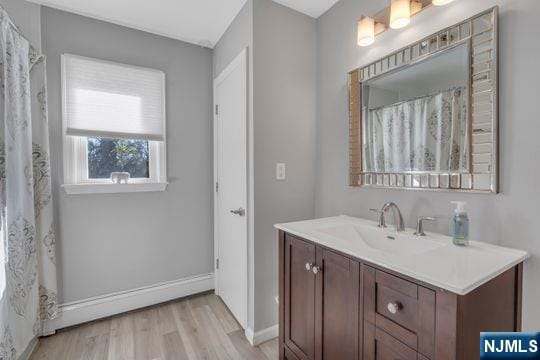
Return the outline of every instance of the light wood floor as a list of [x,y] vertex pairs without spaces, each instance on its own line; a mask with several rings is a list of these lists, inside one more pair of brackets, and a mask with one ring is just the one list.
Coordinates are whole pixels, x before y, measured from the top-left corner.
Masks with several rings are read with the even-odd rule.
[[104,359],[111,360],[151,360],[248,359],[265,360],[278,358],[277,338],[257,347],[251,347],[245,338],[244,332],[220,299],[213,294],[204,294],[116,316],[60,331],[52,336],[41,338],[37,347],[31,356],[31,360],[45,359],[52,360]]

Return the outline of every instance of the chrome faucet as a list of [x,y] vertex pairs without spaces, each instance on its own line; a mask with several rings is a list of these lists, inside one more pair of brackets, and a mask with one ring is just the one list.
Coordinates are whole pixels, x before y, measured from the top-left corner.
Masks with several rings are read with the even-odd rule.
[[404,231],[405,229],[403,218],[401,213],[398,207],[395,203],[391,202],[386,202],[383,206],[381,210],[374,209],[370,209],[370,210],[378,213],[380,217],[379,218],[379,222],[378,227],[383,228],[387,228],[386,224],[385,215],[387,211],[391,208],[393,210],[395,230],[398,232]]
[[414,235],[421,236],[426,236],[424,229],[423,222],[426,221],[436,221],[437,219],[433,217],[419,217],[417,221],[417,226]]

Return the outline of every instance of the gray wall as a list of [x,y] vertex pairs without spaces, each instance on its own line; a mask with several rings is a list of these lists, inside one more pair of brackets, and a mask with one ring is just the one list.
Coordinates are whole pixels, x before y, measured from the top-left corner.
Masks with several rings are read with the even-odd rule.
[[24,34],[25,36],[36,49],[40,49],[41,45],[41,27],[40,6],[36,4],[20,0],[0,0],[0,4],[9,14],[11,18],[17,25]]
[[[254,184],[255,225],[254,229],[255,293],[255,331],[277,324],[277,306],[274,298],[277,294],[277,247],[275,223],[313,218],[314,214],[315,166],[316,75],[315,62],[315,19],[268,0],[254,0],[253,10],[254,88]],[[277,162],[284,162],[287,166],[287,180],[275,181],[275,167]]]
[[237,15],[215,46],[213,50],[213,70],[214,78],[218,76],[237,55],[244,49],[248,47],[251,49],[253,32],[253,4],[252,0],[248,0]]
[[[212,159],[212,52],[208,49],[64,12],[42,7],[42,45],[48,60],[50,133],[58,237],[58,271],[61,302],[67,302],[206,273],[213,272],[212,255],[213,251]],[[60,57],[61,53],[70,53],[158,69],[166,72],[167,108],[167,153],[169,185],[166,192],[90,195],[67,195],[60,187],[63,178],[62,159],[60,76]]]
[[[540,239],[537,225],[539,209],[540,148],[538,144],[540,129],[537,107],[537,86],[540,82],[540,73],[537,68],[537,60],[540,56],[540,42],[536,39],[540,29],[540,7],[537,0],[491,0],[457,1],[446,7],[428,9],[414,18],[410,26],[402,31],[389,31],[376,38],[376,43],[367,49],[356,46],[356,22],[360,15],[374,13],[382,6],[379,0],[342,0],[317,20],[317,171],[316,216],[330,216],[342,213],[369,218],[374,216],[367,209],[381,206],[385,201],[394,200],[401,208],[408,226],[413,226],[418,215],[434,215],[440,219],[428,228],[448,234],[450,230],[451,200],[466,200],[470,206],[471,238],[528,250],[533,258],[526,262],[524,280],[524,328],[530,330],[540,329],[540,311],[538,304],[540,289],[538,282],[540,275]],[[481,195],[351,188],[347,186],[348,166],[347,72],[445,27],[471,16],[496,4],[500,5],[500,105],[501,195]]]

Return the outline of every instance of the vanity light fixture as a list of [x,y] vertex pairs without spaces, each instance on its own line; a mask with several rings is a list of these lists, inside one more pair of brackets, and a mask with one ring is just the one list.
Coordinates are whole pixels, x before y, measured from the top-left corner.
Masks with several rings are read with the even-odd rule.
[[372,15],[361,17],[357,24],[357,42],[359,46],[368,46],[374,43],[375,37],[389,28],[396,29],[400,29],[406,27],[410,22],[412,17],[433,5],[440,6],[448,4],[456,0],[386,0],[389,6]]
[[406,26],[410,23],[411,9],[411,4],[410,0],[391,0],[390,15],[390,27],[393,29],[398,29],[402,28]]
[[410,2],[410,15],[412,16],[418,13],[423,9],[423,5],[422,2],[414,0]]
[[382,23],[378,22],[373,18],[368,16],[364,16],[358,21],[357,36],[357,42],[359,46],[369,46],[374,42],[375,36],[382,32],[386,30],[386,26]]
[[357,37],[357,41],[359,46],[367,46],[371,45],[374,41],[375,35],[375,21],[372,17],[364,16],[358,22]]
[[454,1],[455,0],[433,0],[432,3],[433,5],[438,6],[443,6],[448,4]]

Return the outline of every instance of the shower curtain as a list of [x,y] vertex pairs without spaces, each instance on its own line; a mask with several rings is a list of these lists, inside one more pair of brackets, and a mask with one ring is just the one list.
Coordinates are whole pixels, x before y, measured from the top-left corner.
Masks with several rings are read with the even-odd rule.
[[0,81],[2,85],[0,100],[0,110],[3,116],[0,121],[0,243],[0,257],[3,261],[0,267],[0,359],[6,360],[17,359],[25,350],[34,337],[40,335],[43,321],[55,317],[57,309],[57,296],[55,254],[55,238],[52,201],[47,118],[47,101],[44,57],[31,46],[12,22],[4,10],[0,8]]
[[469,165],[468,144],[467,108],[468,97],[466,88],[459,87],[431,95],[378,108],[368,110],[364,131],[365,169],[370,172],[399,172],[410,171],[453,172],[468,172]]

